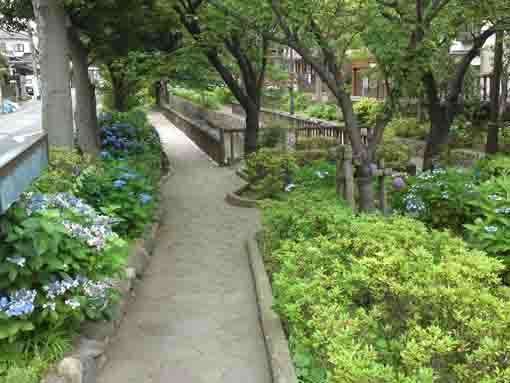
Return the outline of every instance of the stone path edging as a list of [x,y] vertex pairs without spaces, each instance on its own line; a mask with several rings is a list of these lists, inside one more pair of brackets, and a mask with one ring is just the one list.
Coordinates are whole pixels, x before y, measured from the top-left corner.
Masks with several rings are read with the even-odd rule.
[[261,325],[263,332],[273,380],[273,383],[297,383],[297,378],[288,345],[288,341],[284,332],[279,315],[272,309],[273,305],[273,297],[268,275],[265,269],[263,259],[255,239],[248,239],[245,245],[254,279]]
[[[137,278],[141,278],[151,259],[154,249],[154,244],[158,236],[161,222],[165,213],[163,206],[161,202],[155,212],[153,222],[148,224],[143,236],[131,246],[127,265],[125,272],[126,278],[118,282],[118,289],[121,294],[121,298],[113,308],[113,315],[110,321],[85,322],[82,326],[80,335],[75,344],[74,350],[66,357],[58,363],[54,369],[47,374],[41,383],[96,383],[98,373],[108,362],[105,352],[108,345],[119,329],[132,296]],[[163,168],[164,173],[159,182],[159,188],[160,200],[163,186],[172,176],[174,172],[164,151]]]
[[259,201],[242,197],[241,198],[241,194],[250,186],[246,185],[234,192],[226,194],[225,200],[228,204],[235,207],[250,208],[255,208],[258,206],[258,202]]

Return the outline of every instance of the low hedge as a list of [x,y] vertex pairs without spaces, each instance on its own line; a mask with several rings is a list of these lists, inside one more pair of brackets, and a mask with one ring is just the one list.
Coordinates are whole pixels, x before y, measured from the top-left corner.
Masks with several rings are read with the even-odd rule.
[[290,344],[300,381],[337,383],[382,382],[442,382],[505,382],[510,373],[508,360],[510,341],[507,335],[510,324],[508,290],[502,286],[499,276],[503,266],[500,262],[468,247],[462,240],[447,233],[427,229],[423,223],[406,217],[356,216],[333,201],[333,197],[310,199],[310,193],[294,192],[287,202],[266,203],[264,211],[264,231],[267,244],[265,257],[270,268],[275,298],[275,309],[280,313],[289,335]]

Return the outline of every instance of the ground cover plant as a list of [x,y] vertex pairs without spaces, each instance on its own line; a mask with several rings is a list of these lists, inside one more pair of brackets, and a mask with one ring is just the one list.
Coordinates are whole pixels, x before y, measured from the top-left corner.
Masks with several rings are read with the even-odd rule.
[[0,383],[36,383],[51,363],[59,359],[71,347],[73,335],[84,320],[109,317],[112,305],[117,299],[116,281],[122,279],[127,258],[129,241],[139,236],[152,218],[156,200],[157,183],[161,175],[161,148],[158,136],[142,111],[115,113],[101,116],[102,153],[98,158],[91,158],[77,153],[60,150],[50,150],[50,166],[0,221]]

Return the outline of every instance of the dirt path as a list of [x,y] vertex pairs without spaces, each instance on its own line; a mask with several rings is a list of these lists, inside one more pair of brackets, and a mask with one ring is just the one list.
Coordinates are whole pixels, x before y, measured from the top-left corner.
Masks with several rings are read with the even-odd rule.
[[241,249],[243,240],[256,231],[259,213],[255,210],[232,208],[223,202],[225,194],[243,183],[230,170],[217,167],[182,133],[157,112],[150,117],[160,133],[175,173],[164,188],[164,202],[167,210],[155,256],[116,339],[110,347],[108,364],[99,377],[100,383],[253,383],[270,383],[270,378],[263,338],[259,327],[257,306],[247,257]]

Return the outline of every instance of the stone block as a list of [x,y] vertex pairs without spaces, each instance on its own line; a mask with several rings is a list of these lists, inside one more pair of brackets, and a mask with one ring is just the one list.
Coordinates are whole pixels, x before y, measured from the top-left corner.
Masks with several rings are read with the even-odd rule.
[[150,258],[147,252],[143,246],[144,241],[140,241],[136,247],[131,251],[128,260],[128,267],[135,268],[137,276],[142,276],[150,260]]
[[115,330],[113,322],[109,321],[103,321],[88,321],[83,324],[81,330],[82,334],[89,339],[94,340],[99,340],[99,341],[103,340],[107,342],[114,336]]

